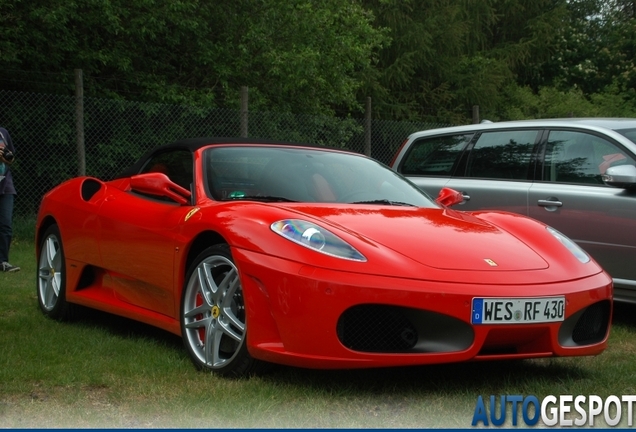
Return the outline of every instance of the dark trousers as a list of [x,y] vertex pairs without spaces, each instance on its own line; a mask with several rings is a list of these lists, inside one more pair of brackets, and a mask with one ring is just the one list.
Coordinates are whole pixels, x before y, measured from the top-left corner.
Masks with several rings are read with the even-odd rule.
[[12,216],[14,204],[14,194],[0,194],[0,263],[9,261],[9,249],[12,238]]

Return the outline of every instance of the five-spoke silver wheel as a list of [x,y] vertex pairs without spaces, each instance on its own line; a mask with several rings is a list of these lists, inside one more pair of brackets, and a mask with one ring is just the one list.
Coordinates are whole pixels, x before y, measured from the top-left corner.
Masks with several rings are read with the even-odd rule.
[[68,317],[69,309],[65,299],[65,277],[64,273],[65,261],[61,237],[59,229],[57,225],[51,225],[44,233],[42,242],[40,244],[40,251],[37,266],[37,294],[40,307],[45,314],[53,318],[62,319]]
[[246,314],[242,288],[239,274],[226,245],[218,245],[207,249],[197,258],[188,276],[182,298],[181,317],[182,332],[185,344],[195,364],[199,367],[213,370],[222,373],[241,375],[246,373],[254,361],[249,355],[245,346],[246,338]]

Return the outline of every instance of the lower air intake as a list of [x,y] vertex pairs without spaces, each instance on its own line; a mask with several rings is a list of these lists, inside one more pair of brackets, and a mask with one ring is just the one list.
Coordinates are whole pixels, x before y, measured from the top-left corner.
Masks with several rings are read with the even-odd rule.
[[579,318],[573,330],[572,335],[573,341],[579,344],[588,344],[600,342],[606,334],[609,321],[610,306],[608,301],[594,304],[587,308]]
[[351,308],[344,313],[338,322],[338,334],[344,346],[356,351],[371,352],[404,352],[413,348],[418,339],[417,331],[405,316],[399,308],[379,305],[365,305]]
[[602,341],[606,336],[609,328],[611,309],[611,302],[608,300],[604,300],[591,305],[586,308],[579,311],[568,318],[563,323],[559,331],[559,343],[563,346],[580,346],[594,344]]
[[465,350],[473,343],[474,335],[472,328],[468,323],[452,317],[434,312],[392,305],[366,304],[355,306],[345,311],[340,317],[337,327],[337,334],[340,341],[345,347],[355,351],[377,353],[427,353],[450,352]]

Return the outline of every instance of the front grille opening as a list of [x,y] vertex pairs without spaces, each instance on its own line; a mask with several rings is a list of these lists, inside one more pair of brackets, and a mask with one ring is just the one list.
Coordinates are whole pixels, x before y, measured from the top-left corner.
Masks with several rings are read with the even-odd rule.
[[377,305],[366,305],[352,308],[345,312],[338,323],[338,334],[343,345],[353,350],[367,352],[406,352],[414,347],[418,339],[417,330],[397,307]]
[[602,341],[606,334],[609,322],[610,306],[608,301],[594,304],[587,308],[579,318],[572,332],[572,340],[576,343],[582,345],[596,343]]

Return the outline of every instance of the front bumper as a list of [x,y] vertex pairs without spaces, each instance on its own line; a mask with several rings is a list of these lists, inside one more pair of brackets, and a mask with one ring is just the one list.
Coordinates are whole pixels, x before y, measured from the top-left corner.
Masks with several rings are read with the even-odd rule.
[[[384,277],[324,269],[241,249],[233,249],[232,253],[240,272],[246,301],[248,333],[248,348],[252,356],[267,361],[301,367],[320,368],[357,368],[442,363],[472,360],[594,355],[601,353],[607,347],[612,309],[612,282],[605,272],[573,281],[535,285],[492,285],[447,283],[410,278]],[[565,295],[565,319],[562,323],[475,325],[470,323],[473,297],[535,297]]]

